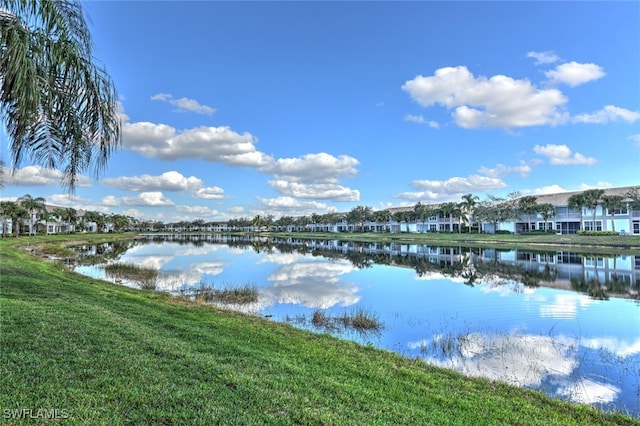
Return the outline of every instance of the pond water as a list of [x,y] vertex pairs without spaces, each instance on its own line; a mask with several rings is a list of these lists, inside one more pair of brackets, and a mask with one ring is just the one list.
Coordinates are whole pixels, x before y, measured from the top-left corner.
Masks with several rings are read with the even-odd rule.
[[[258,290],[257,299],[247,304],[236,304],[229,307],[320,332],[327,332],[465,373],[541,390],[552,396],[600,407],[605,410],[620,410],[640,419],[640,258],[635,256],[582,255],[577,253],[465,248],[402,244],[343,243],[339,241],[256,239],[209,236],[153,236],[147,240],[82,248],[82,252],[89,255],[99,254],[105,263],[76,266],[76,272],[110,280],[104,268],[106,263],[131,263],[156,269],[160,272],[157,282],[158,289],[176,294],[186,294],[201,287],[226,288],[248,284]],[[316,317],[345,317],[359,312],[380,322],[382,328],[366,331],[337,326],[335,322],[316,322]],[[119,281],[126,285],[136,286],[135,282]]]

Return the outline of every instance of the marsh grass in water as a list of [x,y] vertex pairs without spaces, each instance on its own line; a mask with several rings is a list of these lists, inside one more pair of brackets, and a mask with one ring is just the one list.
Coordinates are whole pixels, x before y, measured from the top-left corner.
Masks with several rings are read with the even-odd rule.
[[212,286],[207,286],[204,282],[198,287],[181,291],[181,295],[190,297],[199,302],[208,303],[237,304],[241,305],[245,304],[254,303],[258,301],[259,292],[257,287],[249,283],[237,286],[227,284],[220,288],[216,288]]
[[117,279],[124,279],[135,282],[141,289],[150,290],[156,290],[158,277],[159,273],[157,269],[139,266],[129,263],[113,263],[105,266],[105,271],[107,276]]
[[[362,308],[358,307],[350,312],[345,311],[342,315],[332,316],[321,310],[317,309],[311,315],[309,322],[314,328],[331,332],[342,332],[350,330],[356,331],[360,334],[379,333],[384,329],[384,324],[379,319],[377,315]],[[299,324],[306,324],[307,322],[305,315],[300,315],[293,318],[286,317],[285,321]]]

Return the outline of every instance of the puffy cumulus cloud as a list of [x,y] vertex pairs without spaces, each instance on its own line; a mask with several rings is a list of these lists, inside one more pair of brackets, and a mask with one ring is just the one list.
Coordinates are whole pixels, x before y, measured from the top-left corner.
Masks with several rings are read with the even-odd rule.
[[[59,184],[63,178],[63,174],[60,170],[45,168],[37,165],[11,170],[7,170],[6,175],[8,179],[6,183],[9,185],[22,186],[20,185],[31,186],[60,185]],[[79,176],[78,178],[77,187],[90,187],[90,180],[84,176]]]
[[484,191],[494,189],[504,188],[506,185],[502,180],[486,176],[474,175],[465,178],[461,177],[453,177],[444,181],[438,180],[416,180],[411,183],[411,186],[416,189],[424,189],[436,192],[453,193],[472,193],[476,191]]
[[536,188],[530,192],[536,195],[551,194],[566,192],[569,192],[569,190],[565,189],[559,185],[558,184],[554,184],[553,185],[543,186],[545,187]]
[[187,178],[177,171],[169,171],[157,176],[152,176],[147,174],[140,176],[109,178],[103,179],[102,184],[106,186],[113,187],[122,190],[139,192],[142,191],[185,191],[196,190],[202,188],[202,180],[192,176]]
[[589,114],[582,114],[574,116],[572,120],[576,123],[601,124],[605,124],[610,122],[625,121],[629,123],[633,123],[640,120],[640,111],[633,111],[611,105],[607,105],[602,109],[596,112]]
[[162,101],[167,102],[177,107],[177,112],[186,112],[186,111],[198,113],[200,114],[211,115],[216,111],[216,109],[206,105],[201,104],[197,101],[189,98],[183,97],[176,100],[171,94],[159,93],[151,97],[151,100],[158,101]]
[[225,198],[225,194],[223,189],[214,185],[213,187],[206,187],[200,188],[192,192],[193,197],[203,199],[220,199]]
[[534,58],[536,65],[553,63],[559,61],[560,57],[552,51],[537,52],[535,51],[529,51],[526,56],[530,58]]
[[438,129],[440,126],[438,122],[436,121],[429,121],[428,124],[430,128],[433,128]]
[[478,170],[480,173],[491,178],[498,178],[512,173],[516,173],[523,177],[526,177],[532,171],[531,164],[540,163],[537,161],[533,161],[528,164],[522,161],[519,166],[508,166],[501,164],[496,165],[494,168],[482,167]]
[[265,207],[269,209],[274,209],[288,212],[293,211],[299,212],[302,214],[308,214],[323,211],[335,211],[335,208],[328,206],[327,204],[315,201],[302,201],[292,197],[284,196],[283,197],[271,198],[266,198],[258,197],[258,201]]
[[423,116],[419,115],[414,115],[408,114],[404,116],[404,121],[407,121],[421,124],[425,123],[425,120]]
[[573,87],[591,81],[596,80],[606,75],[601,66],[591,63],[583,64],[574,61],[558,65],[555,69],[545,72],[545,75],[548,79],[548,83],[555,84],[563,83]]
[[587,157],[579,153],[572,153],[571,149],[566,145],[547,144],[546,146],[534,145],[534,151],[538,154],[548,157],[550,164],[555,165],[593,165],[598,161],[592,157]]
[[561,123],[567,121],[569,115],[560,108],[568,101],[559,90],[553,88],[545,89],[538,89],[527,80],[518,80],[500,74],[489,78],[482,76],[476,77],[464,66],[439,68],[432,77],[418,76],[412,80],[406,81],[402,88],[414,100],[424,107],[428,107],[437,104],[452,110],[455,122],[462,128],[497,127],[512,128]]
[[337,183],[339,178],[350,178],[356,175],[357,171],[356,167],[360,162],[356,159],[347,155],[341,155],[337,157],[326,153],[315,153],[296,158],[282,158],[260,169],[266,173],[272,174],[278,178],[293,182],[322,183]]
[[87,198],[81,197],[77,195],[67,194],[54,194],[46,196],[47,204],[51,204],[56,206],[65,207],[69,207],[87,209],[87,206],[91,204],[91,200]]
[[496,177],[483,176],[479,175],[472,175],[467,177],[455,177],[445,180],[416,180],[411,183],[411,187],[419,191],[409,192],[405,192],[393,195],[393,197],[413,201],[426,200],[434,202],[448,201],[458,199],[463,195],[469,193],[474,193],[503,188],[507,186],[505,182]]
[[298,198],[327,199],[337,201],[359,201],[360,197],[360,191],[348,188],[335,184],[308,184],[295,182],[291,182],[284,180],[273,180],[268,182],[275,190],[284,195]]
[[125,205],[128,206],[149,206],[153,207],[170,206],[175,206],[174,202],[169,199],[160,191],[151,191],[147,192],[142,192],[134,197],[125,197],[117,198],[113,196],[109,196],[103,197],[102,202],[103,205],[112,207]]
[[221,215],[218,210],[212,209],[206,206],[183,205],[181,206],[176,206],[176,209],[178,212],[185,213],[190,217],[213,217]]
[[156,158],[164,160],[174,160],[184,158],[198,158],[205,161],[218,162],[234,166],[265,167],[273,163],[273,158],[256,150],[257,139],[248,132],[240,134],[226,126],[216,127],[208,127],[204,126],[186,130],[179,133],[173,127],[163,124],[157,124],[145,122],[123,123],[123,146],[150,158]]
[[157,176],[152,176],[147,174],[140,176],[109,178],[104,179],[102,183],[106,186],[113,187],[122,190],[138,192],[145,191],[167,191],[176,192],[189,191],[194,198],[209,199],[219,199],[224,198],[225,194],[223,189],[217,186],[209,187],[204,187],[201,179],[197,178],[193,176],[187,177],[176,171],[169,171]]

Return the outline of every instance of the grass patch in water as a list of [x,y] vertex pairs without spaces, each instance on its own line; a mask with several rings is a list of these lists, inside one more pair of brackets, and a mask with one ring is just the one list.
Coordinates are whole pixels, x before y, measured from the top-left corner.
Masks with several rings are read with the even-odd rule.
[[217,288],[203,284],[198,287],[184,291],[181,293],[192,297],[197,301],[207,303],[236,304],[242,305],[257,302],[259,294],[258,288],[254,285],[250,284],[245,284],[237,286],[231,285],[226,285],[221,288]]
[[124,279],[135,282],[141,289],[150,290],[156,290],[157,286],[157,281],[159,273],[157,269],[149,267],[144,267],[129,263],[113,263],[105,266],[105,270],[107,277],[111,277],[117,279]]

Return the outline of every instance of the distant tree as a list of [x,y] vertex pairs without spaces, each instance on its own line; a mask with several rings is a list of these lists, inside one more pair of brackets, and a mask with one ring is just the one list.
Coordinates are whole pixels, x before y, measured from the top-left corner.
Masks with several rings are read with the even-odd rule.
[[518,207],[521,212],[527,215],[527,229],[531,220],[531,215],[538,213],[538,205],[536,196],[523,196],[518,201]]
[[24,219],[29,215],[27,209],[17,202],[9,201],[2,201],[0,204],[2,210],[3,222],[3,226],[6,226],[5,222],[6,218],[11,219],[13,231],[15,235],[15,237],[19,237],[20,233],[20,229]]
[[592,230],[596,231],[596,220],[595,222],[597,206],[600,203],[605,192],[603,189],[590,189],[583,192],[585,203],[585,205],[593,211]]
[[580,214],[580,229],[584,229],[583,212],[583,208],[588,204],[585,198],[584,193],[577,193],[570,196],[568,200],[568,208],[572,210],[577,210]]
[[373,217],[373,211],[371,207],[365,206],[356,206],[349,211],[346,216],[347,223],[356,225],[356,229],[362,232],[362,227],[365,222],[371,220]]
[[382,223],[386,227],[382,229],[387,231],[386,225],[389,220],[390,220],[391,216],[389,211],[387,210],[380,210],[373,212],[373,220],[378,224]]
[[640,210],[640,186],[630,188],[624,195],[627,199],[631,200],[630,206],[629,207],[634,210]]
[[483,222],[488,222],[492,224],[494,232],[498,230],[498,223],[505,222],[518,218],[518,211],[514,201],[517,196],[514,192],[507,198],[499,197],[492,195],[488,195],[487,199],[480,202],[477,208],[477,217]]
[[479,199],[477,196],[471,194],[467,194],[462,196],[462,200],[459,204],[460,209],[461,213],[461,218],[465,220],[468,224],[470,233],[473,226],[474,220],[474,211]]
[[612,231],[615,232],[615,210],[620,209],[624,207],[624,202],[623,204],[624,197],[621,195],[603,195],[602,198],[602,208],[610,211],[611,217]]
[[422,223],[422,232],[424,232],[425,226],[425,220],[429,217],[430,213],[430,208],[420,202],[419,202],[413,207],[413,212],[417,220],[420,220]]
[[556,214],[556,210],[554,205],[550,203],[543,203],[537,205],[536,212],[542,216],[544,223],[544,228],[546,232],[547,230],[547,225],[549,218],[555,215]]
[[445,217],[449,217],[449,231],[453,232],[453,217],[460,214],[460,211],[457,203],[453,202],[442,203],[438,208],[439,212]]
[[33,198],[30,194],[26,194],[18,199],[19,204],[26,209],[29,215],[29,235],[32,235],[36,233],[34,230],[35,228],[34,226],[40,216],[46,209],[45,203],[46,201],[43,197],[39,197]]

